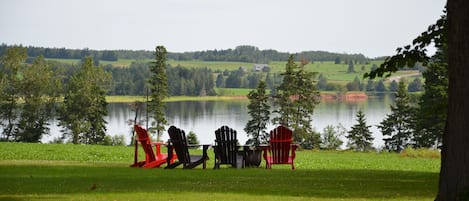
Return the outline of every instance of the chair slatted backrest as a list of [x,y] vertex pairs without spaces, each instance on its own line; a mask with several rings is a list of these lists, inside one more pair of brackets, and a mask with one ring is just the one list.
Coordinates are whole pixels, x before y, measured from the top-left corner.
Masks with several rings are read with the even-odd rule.
[[292,131],[289,129],[283,126],[278,126],[278,127],[271,131],[270,134],[270,141],[271,153],[272,159],[274,164],[284,164],[288,163],[290,151],[290,148],[293,140],[292,137]]
[[170,138],[171,145],[173,146],[176,153],[178,157],[178,160],[185,164],[187,164],[191,162],[189,153],[187,145],[188,145],[184,130],[179,129],[174,126],[171,126],[168,130],[168,131]]
[[237,131],[227,126],[222,126],[222,127],[216,130],[215,133],[216,138],[215,141],[215,146],[217,150],[216,151],[221,164],[236,164],[237,152]]
[[137,125],[134,125],[134,128],[137,134],[138,140],[142,146],[143,150],[144,149],[146,157],[146,162],[148,162],[155,161],[156,159],[151,143],[151,140],[149,135],[147,131],[139,125],[135,124]]

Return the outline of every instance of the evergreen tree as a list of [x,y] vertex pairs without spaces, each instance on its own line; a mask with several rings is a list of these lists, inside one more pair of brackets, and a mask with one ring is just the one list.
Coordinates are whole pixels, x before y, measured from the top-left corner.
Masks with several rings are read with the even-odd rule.
[[386,118],[378,126],[384,136],[391,136],[388,138],[384,138],[385,144],[385,148],[390,151],[400,152],[406,147],[411,144],[412,135],[414,126],[414,109],[411,107],[406,85],[402,79],[398,86],[398,90],[396,94],[395,105],[390,106],[391,110],[391,114],[388,114]]
[[107,103],[105,99],[105,85],[110,81],[110,74],[106,73],[102,68],[93,66],[93,61],[91,57],[86,57],[79,72],[70,78],[65,90],[64,100],[60,109],[60,120],[59,125],[65,128],[64,133],[64,137],[71,137],[72,143],[76,144],[80,143],[87,144],[99,144],[104,139],[106,130],[106,122],[103,117],[107,115]]
[[384,80],[379,80],[376,86],[375,90],[378,92],[386,92],[387,90],[387,89],[383,81]]
[[353,81],[346,84],[347,91],[361,91],[361,82],[357,75]]
[[422,82],[420,78],[416,78],[409,84],[408,89],[408,91],[411,92],[415,92],[422,91],[423,89]]
[[[199,141],[196,134],[194,133],[196,132],[190,131],[187,135],[187,140],[188,144],[192,144],[196,145],[199,144]],[[196,148],[195,146],[194,148]]]
[[334,61],[334,64],[340,64],[341,62],[340,57],[337,56]]
[[347,145],[348,147],[357,151],[366,151],[372,149],[372,142],[374,139],[374,137],[372,137],[372,133],[369,129],[372,127],[368,125],[367,126],[366,121],[365,114],[360,110],[359,110],[356,115],[357,119],[357,124],[353,125],[350,131],[348,131],[348,135],[346,137],[349,141]]
[[315,105],[319,103],[318,98],[319,94],[315,86],[315,79],[316,73],[305,71],[304,67],[307,63],[306,61],[302,61],[299,67],[294,61],[294,57],[292,54],[287,61],[285,72],[281,74],[283,75],[283,82],[277,89],[276,103],[280,108],[274,112],[280,114],[272,120],[274,123],[278,123],[293,128],[294,141],[298,143],[313,144],[319,145],[319,143],[311,142],[306,142],[305,139],[314,139],[308,136],[315,134],[311,126],[312,119],[312,115],[314,111]]
[[165,106],[164,99],[169,97],[168,84],[167,76],[165,71],[166,67],[166,56],[167,52],[164,46],[157,46],[155,49],[155,61],[151,63],[150,68],[151,75],[149,80],[151,99],[148,105],[149,112],[154,120],[152,123],[152,130],[156,130],[157,134],[157,141],[159,141],[167,123],[164,112]]
[[242,79],[244,75],[244,72],[241,70],[237,70],[230,72],[230,73],[226,80],[225,79],[225,84],[227,88],[241,88],[242,84]]
[[398,83],[394,80],[390,83],[389,90],[391,92],[397,92],[398,90]]
[[429,65],[423,75],[425,79],[424,92],[419,101],[419,107],[417,111],[417,117],[415,137],[414,140],[417,147],[440,147],[442,144],[442,139],[447,115],[448,93],[448,73],[447,58],[443,55],[446,55],[443,50],[440,50],[435,57],[436,62]]
[[376,86],[375,82],[371,79],[369,79],[366,86],[366,91],[371,91],[369,92],[374,91],[376,90]]
[[265,80],[267,88],[267,89],[271,89],[274,88],[274,81],[271,73],[269,71],[266,75],[266,79]]
[[285,72],[280,74],[283,78],[281,85],[276,88],[277,94],[275,98],[275,102],[279,107],[279,109],[273,112],[280,114],[272,120],[274,122],[283,125],[287,127],[291,127],[293,123],[293,118],[295,109],[292,98],[296,93],[295,78],[295,70],[298,68],[296,63],[294,61],[294,57],[292,54],[289,58],[285,67]]
[[26,49],[18,47],[14,47],[6,50],[5,55],[1,58],[0,73],[0,124],[3,130],[2,140],[11,141],[15,140],[14,133],[15,125],[17,124],[18,116],[19,105],[18,101],[20,93],[20,76],[19,72],[21,65],[25,60],[27,56]]
[[268,134],[265,130],[268,123],[270,119],[270,107],[268,104],[268,96],[266,93],[266,82],[261,80],[258,85],[256,90],[251,90],[247,96],[250,102],[248,106],[248,112],[251,118],[247,123],[244,130],[250,138],[247,143],[248,144],[258,145],[264,143],[266,143],[268,138]]
[[352,60],[350,60],[348,64],[347,74],[348,73],[355,73],[354,64]]
[[319,77],[319,79],[316,85],[317,89],[320,90],[326,90],[328,85],[328,81],[326,77],[322,74],[320,74]]
[[226,85],[224,83],[225,79],[224,81],[224,77],[220,72],[217,76],[216,83],[216,87],[218,88],[222,88]]

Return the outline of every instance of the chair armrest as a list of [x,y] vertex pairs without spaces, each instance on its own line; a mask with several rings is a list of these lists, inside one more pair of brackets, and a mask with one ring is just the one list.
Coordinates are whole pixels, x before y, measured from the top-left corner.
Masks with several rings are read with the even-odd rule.
[[301,145],[297,144],[291,144],[292,151],[293,150],[295,150]]
[[263,152],[263,157],[265,161],[269,161],[267,160],[268,156],[267,152],[271,149],[270,145],[266,146],[262,146],[262,149],[264,153]]
[[158,145],[168,145],[166,143],[162,142],[151,142],[151,144]]
[[291,156],[293,161],[294,158],[295,160],[296,154],[296,149],[301,145],[297,144],[291,144],[292,156]]
[[200,144],[187,144],[187,147],[197,147],[204,146],[206,145]]

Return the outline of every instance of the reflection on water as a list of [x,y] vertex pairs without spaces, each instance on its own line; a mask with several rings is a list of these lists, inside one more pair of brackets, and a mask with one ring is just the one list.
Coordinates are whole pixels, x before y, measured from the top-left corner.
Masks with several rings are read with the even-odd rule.
[[[166,117],[170,125],[174,125],[188,132],[192,131],[196,133],[200,142],[205,143],[212,144],[214,139],[214,131],[223,125],[227,125],[238,131],[238,138],[242,144],[248,139],[243,129],[249,118],[247,108],[248,100],[237,100],[235,101],[193,101],[167,102]],[[376,126],[380,122],[384,119],[389,110],[389,106],[392,102],[391,98],[384,96],[371,96],[368,100],[364,101],[351,102],[333,101],[324,101],[317,105],[313,117],[312,125],[317,131],[322,132],[327,125],[331,125],[335,126],[341,124],[347,129],[350,129],[352,125],[356,124],[356,113],[361,108],[366,116],[368,126],[372,125],[371,130],[375,138],[374,143],[375,148],[383,145],[382,136]],[[127,103],[113,103],[108,106],[109,113],[106,119],[107,123],[107,134],[114,135],[118,134],[126,136],[127,143],[130,142],[131,130],[131,125],[127,122],[134,119],[135,113],[129,107]],[[47,142],[60,135],[60,128],[56,126],[57,122],[53,121],[51,124],[51,135],[43,137],[43,142]],[[145,113],[139,115],[138,121],[145,125]],[[168,139],[167,133],[163,133],[163,141]],[[268,130],[272,129],[275,125],[268,125]]]

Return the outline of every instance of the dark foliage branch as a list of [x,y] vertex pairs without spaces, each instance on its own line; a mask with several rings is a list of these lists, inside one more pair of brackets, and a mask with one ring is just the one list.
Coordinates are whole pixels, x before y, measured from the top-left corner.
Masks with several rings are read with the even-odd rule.
[[413,40],[412,45],[408,45],[403,47],[396,48],[396,55],[386,58],[384,62],[378,68],[374,70],[364,74],[364,78],[368,78],[373,79],[377,77],[389,77],[393,73],[399,70],[400,68],[408,66],[414,66],[418,62],[422,63],[424,66],[429,63],[430,58],[426,53],[426,49],[430,44],[434,43],[436,48],[441,48],[447,44],[447,20],[446,13],[440,17],[435,24],[429,26],[427,30],[419,35],[418,37]]

